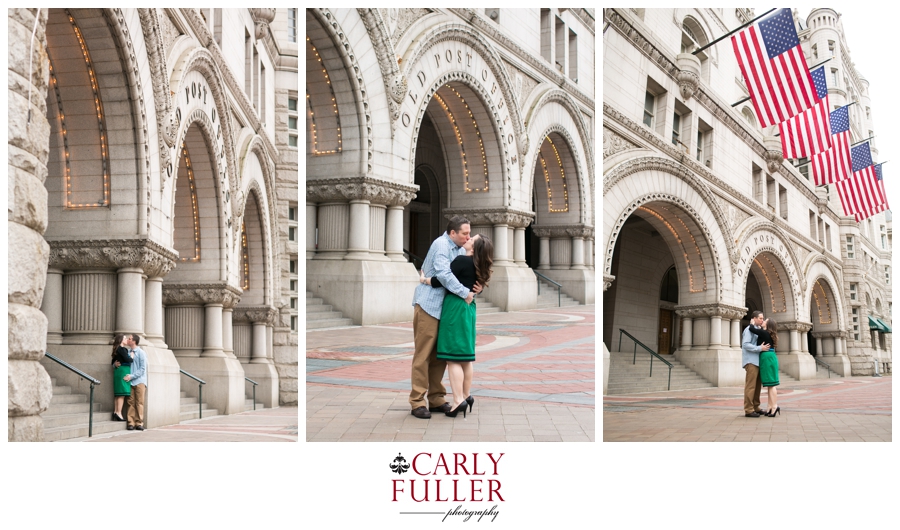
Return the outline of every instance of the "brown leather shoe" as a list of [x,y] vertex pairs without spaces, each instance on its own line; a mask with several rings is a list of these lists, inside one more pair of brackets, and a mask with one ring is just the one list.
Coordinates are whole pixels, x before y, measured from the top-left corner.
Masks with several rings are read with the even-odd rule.
[[750,417],[757,418],[762,416],[760,413],[756,412],[750,412],[752,413],[747,413],[746,412],[745,417]]
[[436,412],[445,413],[450,411],[452,407],[449,403],[445,402],[444,404],[437,407],[430,407],[429,410],[431,412]]
[[424,419],[431,419],[431,413],[423,406],[411,410],[411,414],[417,418]]

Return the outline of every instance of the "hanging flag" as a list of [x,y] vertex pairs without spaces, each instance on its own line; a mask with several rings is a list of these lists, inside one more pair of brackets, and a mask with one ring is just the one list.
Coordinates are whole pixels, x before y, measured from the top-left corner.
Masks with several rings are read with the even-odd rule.
[[812,107],[819,99],[810,76],[805,56],[802,51],[790,9],[782,8],[731,37],[736,58],[747,85],[761,128],[782,122]]
[[851,153],[853,161],[853,173],[851,177],[837,183],[838,193],[846,216],[854,216],[857,222],[869,217],[888,208],[886,195],[883,183],[881,165],[873,165],[868,141],[852,148]]
[[824,66],[810,72],[817,94],[820,99],[813,107],[786,121],[779,124],[780,136],[782,144],[784,158],[797,158],[811,157],[832,147],[831,137],[832,133],[830,125],[828,96]]
[[832,148],[811,157],[811,162],[814,184],[820,186],[841,181],[852,176],[852,171],[850,149],[850,127],[848,107],[844,106],[835,110],[830,113],[830,126],[832,134],[831,140]]

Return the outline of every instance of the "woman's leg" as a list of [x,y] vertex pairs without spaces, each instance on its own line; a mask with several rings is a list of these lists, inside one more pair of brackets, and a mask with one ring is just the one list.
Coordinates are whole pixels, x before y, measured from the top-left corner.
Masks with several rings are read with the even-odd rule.
[[463,391],[464,372],[460,363],[448,361],[447,366],[448,373],[450,380],[453,397],[453,408],[456,408],[468,396]]
[[473,375],[473,362],[465,362],[461,363],[464,376],[463,387],[462,389],[463,393],[463,399],[471,395],[471,387]]
[[777,387],[772,386],[768,388],[768,409],[774,411],[777,407]]
[[123,396],[116,396],[115,399],[115,413],[120,416],[121,416],[122,411],[125,399],[125,397]]

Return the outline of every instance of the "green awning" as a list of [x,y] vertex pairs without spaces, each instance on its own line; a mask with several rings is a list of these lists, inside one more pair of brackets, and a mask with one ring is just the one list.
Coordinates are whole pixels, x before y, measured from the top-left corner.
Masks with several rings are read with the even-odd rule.
[[882,321],[874,317],[868,316],[869,324],[870,329],[873,329],[883,333],[889,333],[891,332],[890,328],[885,325]]
[[884,329],[883,333],[892,333],[892,330],[890,326],[882,320],[881,319],[877,319],[878,321]]

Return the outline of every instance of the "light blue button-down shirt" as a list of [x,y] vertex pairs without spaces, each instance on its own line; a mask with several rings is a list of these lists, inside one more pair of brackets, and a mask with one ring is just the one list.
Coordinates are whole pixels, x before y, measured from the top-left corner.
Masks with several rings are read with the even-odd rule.
[[141,384],[147,385],[147,358],[145,352],[140,347],[136,347],[133,351],[134,356],[131,368],[131,376],[130,383],[132,387]]
[[758,336],[750,332],[748,327],[742,332],[742,367],[748,364],[752,364],[758,367],[759,365],[759,356],[761,351],[761,347],[757,345],[758,340]]
[[424,261],[422,268],[426,277],[437,277],[444,288],[437,288],[420,283],[416,288],[412,305],[418,305],[432,317],[440,320],[444,297],[447,291],[464,298],[468,296],[469,290],[458,281],[451,271],[450,262],[458,256],[465,254],[465,249],[456,245],[446,232],[433,242]]

